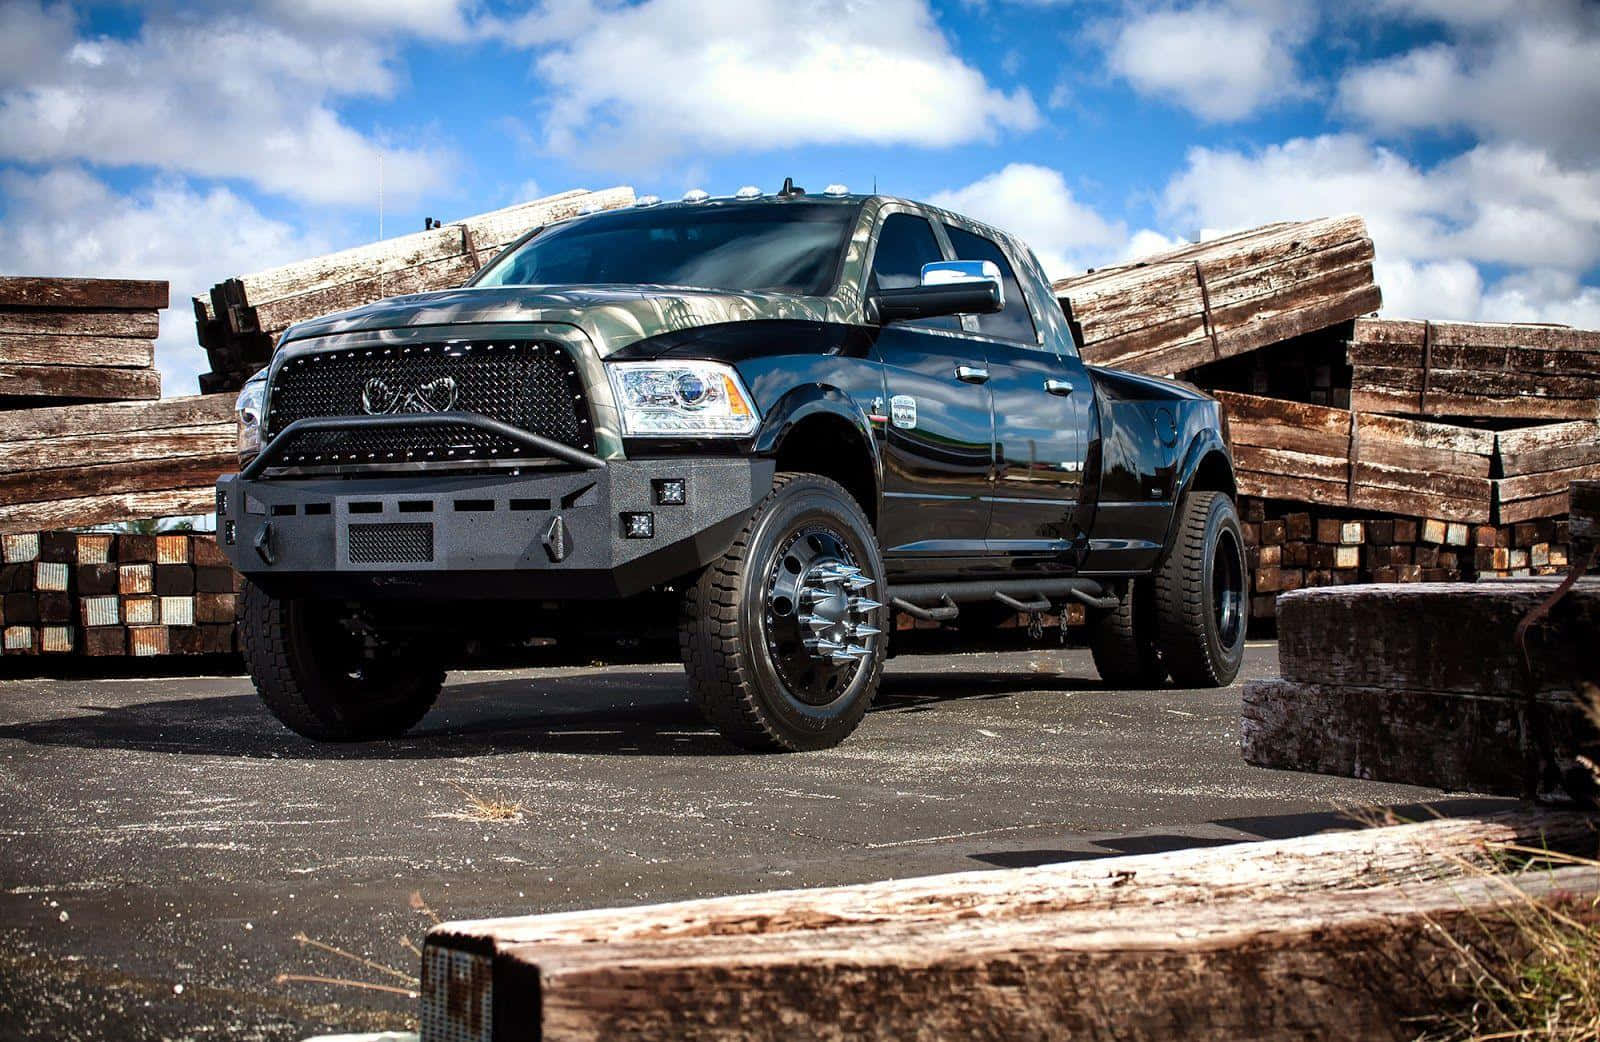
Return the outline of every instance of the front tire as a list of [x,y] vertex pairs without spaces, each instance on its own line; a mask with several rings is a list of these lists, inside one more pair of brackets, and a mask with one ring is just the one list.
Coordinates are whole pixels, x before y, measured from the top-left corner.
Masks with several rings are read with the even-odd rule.
[[347,631],[328,604],[305,599],[273,598],[253,582],[245,581],[240,622],[240,643],[246,667],[264,703],[283,724],[304,737],[329,742],[363,741],[398,737],[419,722],[435,701],[446,675],[436,658],[415,647],[385,645],[373,651],[365,651],[360,640]]
[[1156,598],[1161,655],[1177,687],[1224,687],[1235,679],[1242,663],[1246,629],[1245,602],[1248,586],[1243,537],[1233,500],[1222,492],[1209,491],[1187,493],[1179,504],[1177,530],[1174,543],[1156,575]]
[[682,597],[680,643],[691,694],[707,719],[728,739],[743,748],[760,751],[816,750],[838,745],[858,726],[879,687],[885,655],[887,609],[872,598],[883,593],[884,569],[871,526],[857,501],[838,483],[814,474],[781,474],[726,553],[708,567]]

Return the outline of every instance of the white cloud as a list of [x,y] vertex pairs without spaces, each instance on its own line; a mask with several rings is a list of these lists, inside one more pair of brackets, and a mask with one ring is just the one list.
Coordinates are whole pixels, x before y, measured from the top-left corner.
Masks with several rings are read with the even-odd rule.
[[[1378,274],[1388,313],[1437,318],[1528,319],[1555,321],[1591,314],[1600,291],[1581,285],[1581,275],[1600,262],[1600,172],[1590,167],[1564,165],[1544,152],[1522,145],[1482,145],[1425,169],[1355,134],[1286,141],[1251,153],[1209,149],[1191,149],[1184,169],[1170,181],[1163,198],[1164,213],[1178,226],[1232,230],[1269,222],[1357,211],[1366,218],[1378,252]],[[1484,269],[1503,274],[1492,284],[1483,279]]]
[[26,1],[3,8],[5,49],[34,56],[20,67],[0,66],[0,158],[36,163],[83,161],[112,166],[138,165],[208,177],[245,179],[267,191],[321,204],[366,203],[375,197],[379,154],[383,156],[387,193],[402,203],[445,184],[449,158],[431,149],[393,146],[364,135],[347,124],[331,106],[336,98],[390,96],[399,84],[385,49],[354,34],[308,33],[300,36],[281,26],[225,13],[209,19],[152,15],[134,38],[79,36],[61,7],[46,8]]
[[1059,171],[1031,164],[1015,163],[964,187],[934,193],[927,202],[994,226],[1021,238],[1034,249],[1048,274],[1055,279],[1120,256],[1128,235],[1122,223],[1109,221],[1076,199]]
[[732,152],[823,144],[945,146],[994,139],[1000,131],[1032,129],[1041,123],[1037,107],[1026,89],[1003,93],[955,54],[923,0],[883,0],[868,4],[842,0],[653,0],[627,5],[566,1],[501,27],[504,37],[536,50],[535,70],[550,92],[543,110],[547,147],[586,165],[632,167],[699,151]]
[[1600,110],[1600,17],[1593,6],[1582,12],[1562,3],[1503,6],[1486,2],[1440,12],[1454,27],[1451,40],[1418,47],[1392,58],[1351,68],[1339,82],[1339,107],[1382,134],[1464,130],[1486,139],[1523,141],[1555,150],[1566,156],[1593,155],[1600,139],[1594,113]]
[[1170,100],[1209,121],[1240,120],[1263,108],[1306,94],[1293,54],[1316,25],[1311,9],[1293,0],[1234,3],[1204,3],[1181,8],[1170,7],[1136,11],[1108,30],[1107,58],[1110,69],[1141,92]]
[[171,283],[171,309],[162,313],[157,356],[165,395],[198,393],[197,374],[210,369],[196,336],[190,298],[229,276],[328,251],[330,243],[317,236],[303,236],[285,223],[265,217],[247,201],[225,188],[198,189],[180,179],[165,179],[125,196],[78,167],[58,167],[34,175],[14,170],[0,173],[0,200],[4,200],[7,233],[0,237],[0,271],[16,274],[164,279]]
[[381,33],[399,33],[450,41],[460,41],[469,38],[475,31],[470,15],[478,5],[470,0],[269,0],[264,6],[266,10],[285,19],[321,28],[331,27]]

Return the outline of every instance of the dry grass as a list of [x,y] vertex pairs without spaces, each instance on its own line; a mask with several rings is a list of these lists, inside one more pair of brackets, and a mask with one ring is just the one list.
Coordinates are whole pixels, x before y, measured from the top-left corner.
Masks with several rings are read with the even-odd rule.
[[459,816],[471,821],[485,823],[510,822],[521,821],[525,807],[518,801],[507,801],[497,796],[488,797],[473,792],[458,782],[446,782],[453,788],[460,792],[467,802],[464,810],[459,812]]
[[[377,982],[344,976],[304,973],[282,973],[275,978],[277,983],[312,983],[399,995],[412,999],[419,998],[421,982],[417,972],[400,968],[350,952],[337,946],[311,937],[302,932],[292,938],[301,946],[379,975],[394,983]],[[419,891],[413,891],[409,898],[409,908],[428,919],[431,925],[438,925],[442,919],[426,902]],[[418,960],[413,966],[420,966],[422,950],[410,937],[401,936],[398,944]]]
[[[1502,849],[1502,870],[1461,863],[1467,873],[1501,880],[1509,896],[1503,917],[1510,930],[1494,930],[1480,923],[1479,936],[1460,940],[1438,930],[1455,952],[1472,1000],[1467,1010],[1430,1017],[1419,1042],[1592,1042],[1600,1037],[1600,894],[1569,895],[1561,903],[1535,900],[1519,888],[1506,868],[1527,872],[1572,867],[1600,868],[1600,861],[1531,847],[1511,846]],[[1600,730],[1600,688],[1588,683],[1578,692],[1587,716]],[[1600,781],[1600,766],[1580,756],[1580,762]]]

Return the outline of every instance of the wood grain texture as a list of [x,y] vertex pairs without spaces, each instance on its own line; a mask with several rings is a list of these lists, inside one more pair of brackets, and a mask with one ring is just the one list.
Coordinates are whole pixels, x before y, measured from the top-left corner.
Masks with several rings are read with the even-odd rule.
[[[1442,945],[1421,926],[1426,919],[1452,930],[1456,911],[1498,922],[1492,903],[1508,897],[1504,882],[1463,876],[1465,865],[1486,863],[1495,845],[1545,836],[1559,849],[1593,850],[1593,825],[1580,815],[1453,821],[1172,853],[653,906],[442,925],[430,933],[428,947],[493,954],[496,1032],[556,1039],[976,1038],[1265,1039],[1318,1037],[1334,1029],[1344,1037],[1399,1038],[1404,1011],[1438,1003]],[[449,980],[424,977],[425,1003],[460,998]],[[1561,886],[1588,893],[1599,880],[1590,874],[1563,876]]]
[[76,278],[0,276],[0,306],[60,309],[65,308],[102,308],[159,310],[168,307],[170,298],[169,283],[161,281],[103,278]]
[[153,429],[148,431],[67,436],[14,442],[0,442],[0,475],[37,472],[58,468],[77,468],[99,464],[189,456],[212,456],[236,451],[237,433],[234,423]]
[[1380,585],[1300,592],[1279,601],[1279,659],[1282,676],[1292,682],[1499,697],[1533,691],[1569,696],[1581,680],[1600,683],[1600,658],[1589,653],[1600,641],[1600,578],[1580,580],[1560,605],[1528,632],[1526,660],[1513,638],[1518,623],[1554,589],[1554,581],[1520,580],[1487,584],[1459,583],[1419,587]]
[[159,331],[158,315],[152,311],[129,311],[98,309],[33,310],[0,307],[0,334],[39,334],[155,338]]
[[141,368],[151,368],[154,363],[154,340],[141,338],[58,335],[30,335],[0,334],[0,364],[87,366]]
[[135,369],[81,366],[0,365],[0,397],[117,401],[157,399],[160,395],[160,372],[154,369]]
[[[1589,794],[1594,784],[1575,757],[1597,752],[1595,733],[1572,692],[1547,694],[1531,701],[1515,694],[1477,695],[1276,680],[1247,682],[1243,695],[1242,748],[1246,762],[1257,766],[1504,796],[1530,796],[1529,782],[1551,772],[1550,780],[1532,787],[1550,796],[1562,796],[1566,785]],[[1553,755],[1544,763],[1533,735],[1541,731],[1551,736]],[[1316,591],[1303,591],[1279,597],[1280,620],[1284,602]],[[1409,591],[1430,591],[1433,586],[1406,586]]]
[[174,397],[151,401],[92,404],[0,411],[0,442],[12,442],[72,435],[94,435],[233,422],[235,394],[223,394]]
[[220,476],[238,469],[237,453],[225,451],[209,455],[135,461],[0,475],[0,505],[9,508],[24,504],[121,494],[132,494],[177,489],[205,488],[208,492]]
[[0,511],[0,533],[15,533],[175,516],[209,513],[214,507],[214,489],[209,485],[199,488],[182,488],[162,491],[101,495],[9,506]]

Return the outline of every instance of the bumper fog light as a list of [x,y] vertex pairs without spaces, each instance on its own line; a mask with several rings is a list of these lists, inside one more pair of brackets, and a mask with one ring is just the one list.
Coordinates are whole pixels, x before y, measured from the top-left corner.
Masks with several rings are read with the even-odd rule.
[[633,512],[622,514],[623,530],[625,537],[631,539],[649,539],[654,537],[654,514],[649,512]]
[[655,479],[652,483],[656,505],[669,506],[684,505],[686,501],[686,483],[684,479]]
[[235,545],[237,536],[236,529],[236,523],[232,520],[225,520],[223,527],[223,539],[225,545]]

